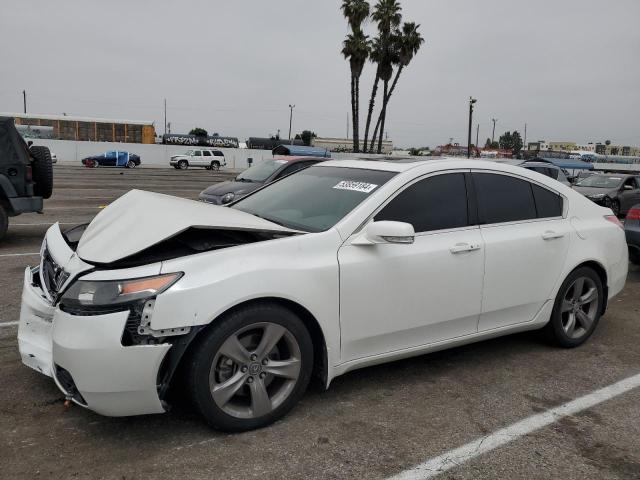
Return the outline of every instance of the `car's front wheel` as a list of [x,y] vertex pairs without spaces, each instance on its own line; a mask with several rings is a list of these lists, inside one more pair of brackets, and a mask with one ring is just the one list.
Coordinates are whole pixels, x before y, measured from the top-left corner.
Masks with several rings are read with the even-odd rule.
[[5,236],[8,229],[8,224],[9,220],[8,215],[6,211],[3,207],[4,206],[0,205],[0,241]]
[[185,160],[180,160],[178,163],[178,168],[184,170],[188,168],[188,162]]
[[570,348],[578,346],[585,342],[592,334],[596,327],[601,316],[604,297],[602,281],[596,272],[588,267],[580,267],[572,272],[565,280],[560,288],[554,304],[554,308],[549,322],[545,328],[548,336],[557,344],[563,347]]
[[136,167],[137,166],[135,162],[133,160],[129,160],[126,165],[126,168],[132,169]]
[[195,348],[190,359],[188,381],[194,403],[202,414],[213,427],[226,431],[243,431],[267,426],[283,416],[296,404],[305,391],[311,376],[313,361],[313,346],[309,333],[301,320],[291,311],[277,304],[259,303],[239,309],[217,320]]
[[604,206],[611,209],[614,215],[618,216],[620,213],[620,204],[618,200],[616,199],[612,199],[608,197],[605,197],[604,204]]

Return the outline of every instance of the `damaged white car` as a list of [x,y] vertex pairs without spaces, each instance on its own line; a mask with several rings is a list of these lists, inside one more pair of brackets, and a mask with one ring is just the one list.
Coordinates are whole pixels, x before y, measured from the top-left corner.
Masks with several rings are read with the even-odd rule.
[[523,168],[490,162],[446,159],[416,162],[332,161],[313,166],[269,185],[226,207],[133,190],[100,212],[90,224],[62,232],[57,223],[48,230],[42,248],[40,265],[26,269],[18,338],[23,363],[51,377],[69,399],[100,414],[118,416],[166,412],[169,387],[179,377],[198,409],[211,425],[230,432],[262,427],[283,416],[300,399],[314,374],[327,386],[333,378],[350,370],[519,331],[543,328],[559,346],[578,346],[592,334],[609,300],[623,288],[628,270],[624,231],[612,213],[554,180]]

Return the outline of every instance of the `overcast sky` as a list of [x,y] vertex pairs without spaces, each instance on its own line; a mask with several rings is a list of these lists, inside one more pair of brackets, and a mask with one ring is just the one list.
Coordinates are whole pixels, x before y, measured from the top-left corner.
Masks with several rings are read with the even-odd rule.
[[[185,133],[194,126],[243,139],[277,133],[288,135],[289,103],[295,104],[293,132],[310,129],[322,136],[345,136],[350,103],[349,65],[340,55],[341,43],[348,30],[336,0],[141,1],[127,0],[5,0],[0,15],[0,72],[0,111],[22,111],[22,89],[27,90],[28,112],[77,115],[155,121],[157,133],[163,133],[163,101],[166,97],[172,132]],[[491,117],[497,118],[496,137],[506,130],[523,130],[528,123],[528,140],[612,141],[620,144],[640,146],[640,0],[402,0],[404,20],[418,22],[426,43],[403,75],[389,106],[387,124],[390,138],[399,146],[435,146],[450,140],[466,143],[468,96],[478,98],[474,124],[479,123],[481,143],[491,134]],[[361,105],[366,108],[375,69],[369,63],[361,80]]]

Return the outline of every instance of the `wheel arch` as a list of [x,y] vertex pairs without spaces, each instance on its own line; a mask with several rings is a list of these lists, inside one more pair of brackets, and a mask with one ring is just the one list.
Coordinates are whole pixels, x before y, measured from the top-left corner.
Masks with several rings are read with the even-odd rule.
[[182,366],[200,340],[211,328],[214,328],[217,319],[239,309],[252,305],[263,303],[267,303],[276,304],[286,308],[298,316],[308,330],[312,340],[314,357],[312,377],[325,388],[327,386],[328,372],[328,355],[324,333],[319,323],[313,314],[304,306],[292,300],[280,297],[267,296],[249,299],[234,305],[221,312],[206,325],[198,331],[196,335],[191,339],[188,346],[179,362]]

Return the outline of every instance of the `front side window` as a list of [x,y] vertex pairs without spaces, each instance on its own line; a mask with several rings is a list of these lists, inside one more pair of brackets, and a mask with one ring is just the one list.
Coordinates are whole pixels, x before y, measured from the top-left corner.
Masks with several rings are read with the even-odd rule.
[[530,182],[513,177],[499,174],[487,173],[474,173],[473,175],[478,201],[478,212],[481,223],[487,224],[517,221],[537,218],[535,203]]
[[412,224],[416,232],[423,232],[463,227],[468,225],[468,206],[466,185],[463,173],[452,173],[433,176],[417,182],[409,186],[389,202],[375,217],[376,221],[384,220],[405,222]]
[[194,156],[201,156],[201,152],[199,151],[195,151],[194,154]]
[[350,168],[312,166],[297,173],[270,184],[264,188],[238,201],[230,207],[243,211],[290,228],[311,232],[328,230],[395,175],[395,172]]

